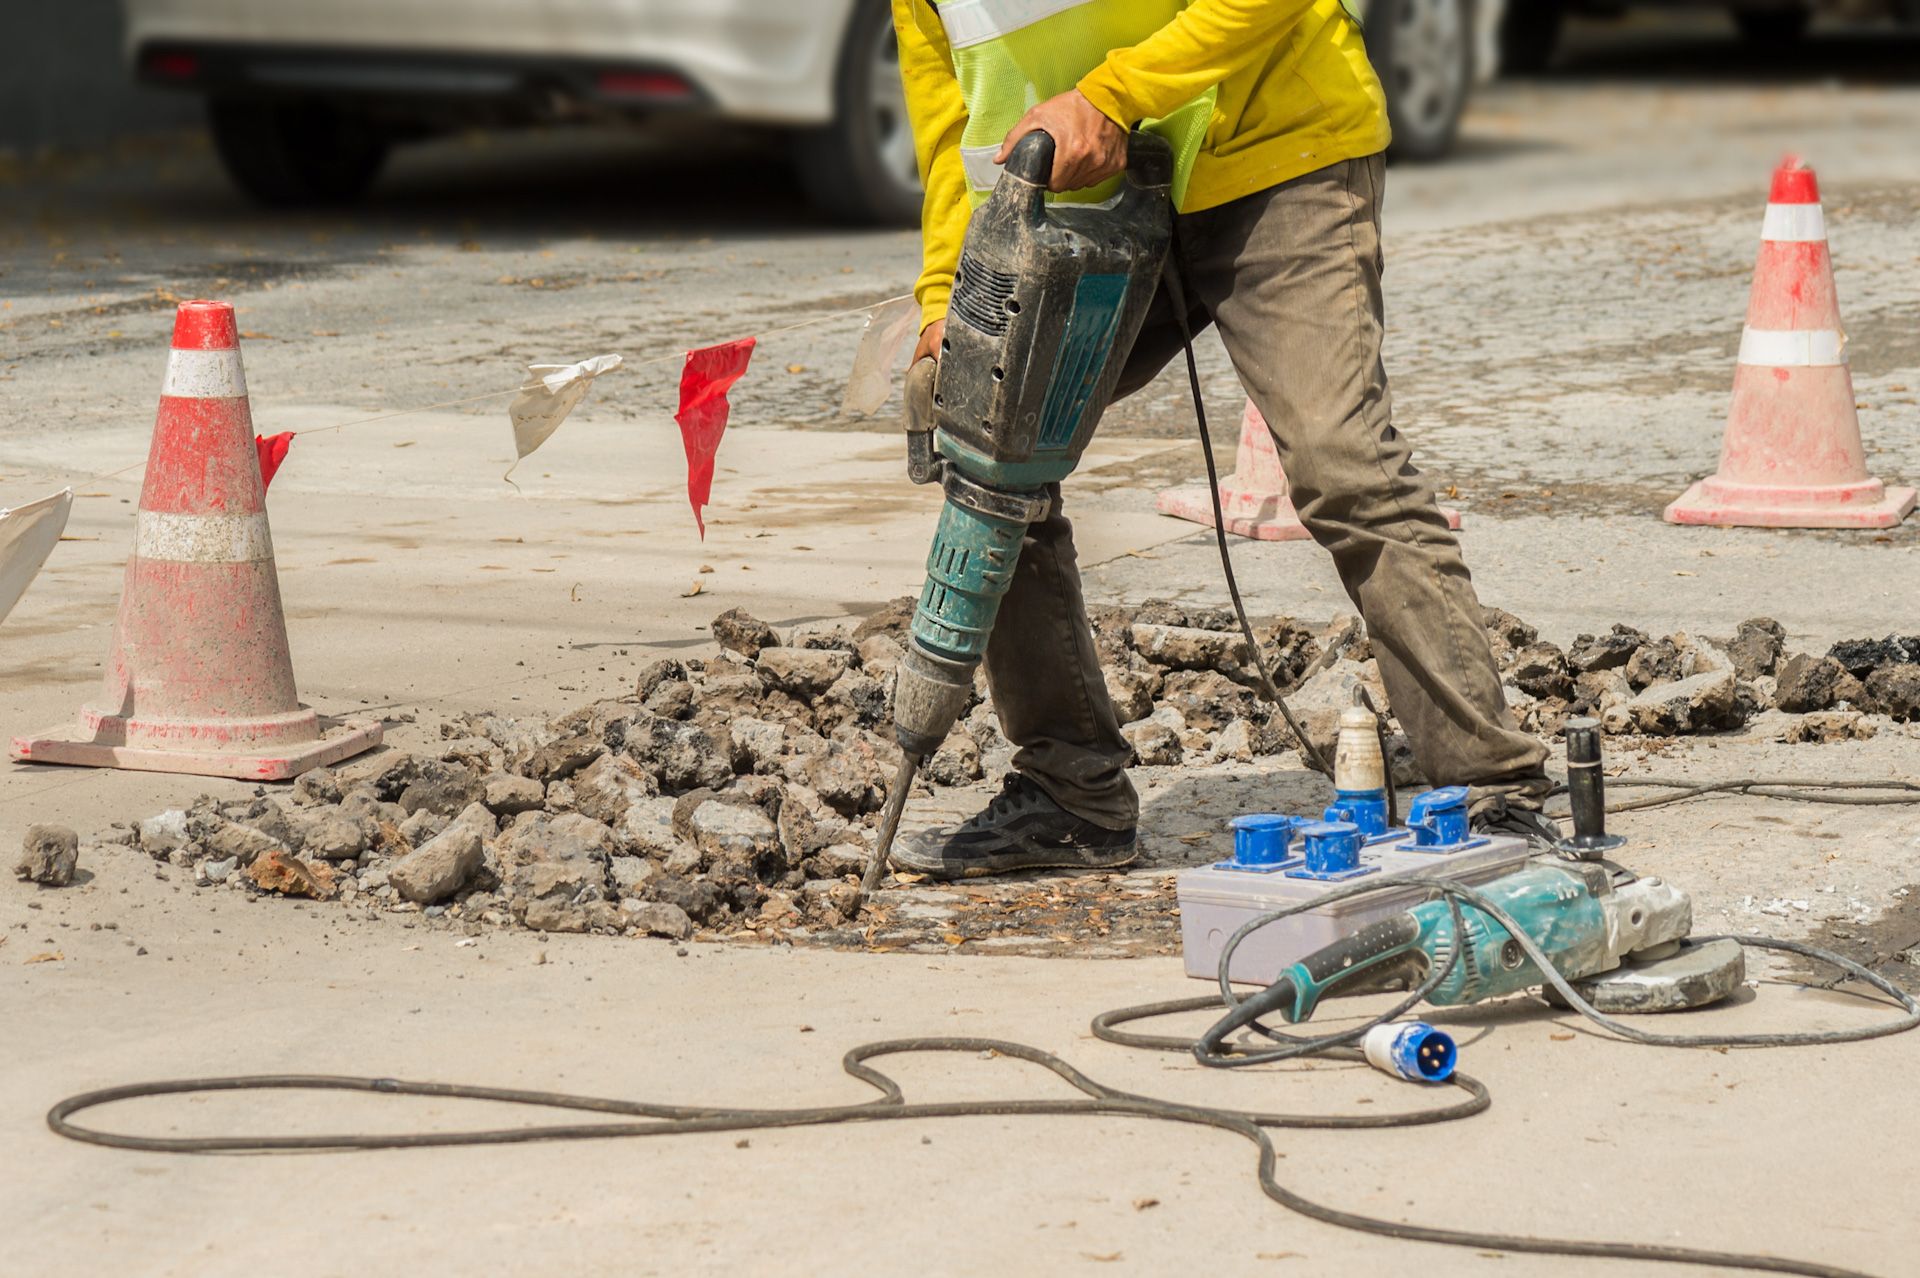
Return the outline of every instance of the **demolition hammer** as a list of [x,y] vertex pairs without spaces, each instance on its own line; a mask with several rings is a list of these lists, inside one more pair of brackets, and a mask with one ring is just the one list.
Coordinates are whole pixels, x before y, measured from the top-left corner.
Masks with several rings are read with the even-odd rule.
[[1001,601],[1011,584],[1027,526],[1047,516],[1050,488],[1073,472],[1109,401],[1154,295],[1172,239],[1172,148],[1161,138],[1137,131],[1130,133],[1126,171],[1116,197],[1099,205],[1046,202],[1054,155],[1053,138],[1036,130],[1016,143],[993,192],[971,218],[957,266],[946,329],[924,417],[909,411],[908,468],[915,483],[939,483],[945,494],[895,691],[895,734],[904,753],[862,887],[863,901],[882,876],[918,766],[942,742],[967,702]]

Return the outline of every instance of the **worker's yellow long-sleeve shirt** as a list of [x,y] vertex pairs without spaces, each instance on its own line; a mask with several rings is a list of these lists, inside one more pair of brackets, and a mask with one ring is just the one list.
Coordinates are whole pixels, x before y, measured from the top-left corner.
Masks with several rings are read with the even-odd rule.
[[[1384,98],[1356,25],[1338,0],[1191,0],[1172,21],[1133,47],[1115,49],[1076,86],[1099,111],[1126,127],[1167,114],[1217,85],[1214,110],[1182,202],[1182,213],[1214,207],[1346,159],[1378,153],[1390,141]],[[968,117],[943,27],[929,0],[892,0],[904,83],[926,197],[923,213],[923,269],[916,287],[922,327],[944,316],[971,207],[959,142]]]

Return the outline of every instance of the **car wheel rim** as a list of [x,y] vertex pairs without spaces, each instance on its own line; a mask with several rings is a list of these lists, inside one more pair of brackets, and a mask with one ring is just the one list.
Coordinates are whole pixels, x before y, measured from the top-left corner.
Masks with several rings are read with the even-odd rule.
[[1398,0],[1395,11],[1391,69],[1397,114],[1403,127],[1422,135],[1445,131],[1457,111],[1465,85],[1466,14],[1462,0]]
[[918,194],[921,188],[909,118],[907,112],[896,37],[889,21],[876,25],[868,51],[869,70],[867,111],[872,128],[872,143],[881,173],[903,192]]

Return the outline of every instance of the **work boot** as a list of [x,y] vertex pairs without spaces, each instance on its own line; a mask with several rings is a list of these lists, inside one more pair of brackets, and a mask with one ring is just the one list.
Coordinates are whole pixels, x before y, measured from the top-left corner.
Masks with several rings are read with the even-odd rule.
[[1520,837],[1545,850],[1557,849],[1565,837],[1557,824],[1539,811],[1502,797],[1496,797],[1471,815],[1470,824],[1473,833],[1496,834]]
[[1031,780],[1012,772],[1003,781],[1001,792],[980,812],[956,826],[934,828],[903,837],[892,852],[892,860],[899,867],[942,880],[978,877],[1020,870],[1062,868],[1085,869],[1122,867],[1136,856],[1135,829],[1109,830],[1065,811]]

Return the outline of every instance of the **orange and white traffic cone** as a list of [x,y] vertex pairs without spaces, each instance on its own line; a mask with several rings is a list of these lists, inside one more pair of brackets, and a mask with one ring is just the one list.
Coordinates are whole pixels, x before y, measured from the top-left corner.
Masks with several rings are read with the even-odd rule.
[[225,302],[191,301],[179,306],[102,697],[81,709],[78,726],[13,740],[12,755],[23,760],[277,781],[356,754],[381,742],[380,723],[361,721],[328,726],[298,702],[233,311]]
[[[1280,462],[1268,426],[1250,399],[1245,407],[1234,472],[1219,483],[1219,495],[1227,532],[1252,539],[1272,541],[1307,539],[1311,536],[1299,517],[1291,499],[1289,483]],[[1173,488],[1163,491],[1155,502],[1159,512],[1210,527],[1214,524],[1213,504],[1206,485]],[[1456,510],[1441,508],[1451,528],[1460,528],[1460,515]]]
[[1788,157],[1773,175],[1718,471],[1693,485],[1664,511],[1669,523],[1820,528],[1880,528],[1896,525],[1916,504],[1914,487],[1888,487],[1867,473],[1815,173],[1796,157]]

